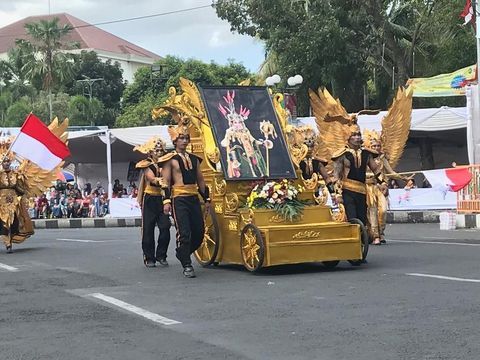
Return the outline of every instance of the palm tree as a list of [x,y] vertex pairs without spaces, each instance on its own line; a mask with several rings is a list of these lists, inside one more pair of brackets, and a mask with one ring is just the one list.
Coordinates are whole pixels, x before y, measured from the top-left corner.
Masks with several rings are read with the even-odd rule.
[[47,91],[49,99],[49,107],[50,119],[53,119],[52,108],[52,90],[55,85],[67,82],[73,77],[73,70],[74,64],[72,60],[74,56],[63,51],[73,46],[62,40],[74,29],[69,25],[59,26],[59,18],[54,18],[50,20],[41,20],[36,23],[30,23],[24,25],[30,40],[19,39],[15,42],[25,56],[22,71],[30,82],[41,81],[43,89]]

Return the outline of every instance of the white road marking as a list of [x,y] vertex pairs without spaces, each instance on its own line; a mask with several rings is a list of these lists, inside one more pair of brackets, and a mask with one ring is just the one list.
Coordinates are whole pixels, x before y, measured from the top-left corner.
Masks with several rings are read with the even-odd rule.
[[106,302],[110,304],[114,305],[123,309],[141,316],[150,320],[154,322],[159,323],[163,325],[170,325],[181,324],[181,322],[175,320],[169,319],[158,314],[154,313],[133,305],[112,297],[105,295],[101,293],[92,293],[87,296],[90,296]]
[[0,269],[2,269],[13,272],[19,271],[19,269],[15,267],[1,263],[0,264]]
[[78,239],[60,238],[55,239],[58,241],[74,242],[89,243],[95,243],[112,242],[116,242],[121,241],[123,240],[96,240]]
[[479,247],[480,245],[480,244],[463,243],[455,242],[446,242],[434,241],[406,240],[388,240],[388,242],[408,243],[430,244],[439,245],[449,245],[468,246]]
[[455,281],[466,282],[480,283],[480,279],[473,279],[463,278],[453,277],[438,275],[425,274],[417,273],[407,273],[404,275],[412,276],[423,277],[440,279],[449,280]]

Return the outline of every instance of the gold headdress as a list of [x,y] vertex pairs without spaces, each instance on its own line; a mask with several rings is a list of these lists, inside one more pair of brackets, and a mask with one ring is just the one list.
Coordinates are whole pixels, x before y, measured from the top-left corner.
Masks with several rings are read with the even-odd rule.
[[166,147],[166,143],[160,137],[156,136],[149,139],[146,143],[139,145],[135,146],[133,150],[138,151],[144,154],[148,154],[156,149],[165,151]]
[[15,160],[15,156],[13,152],[9,151],[11,145],[15,138],[15,136],[8,136],[4,137],[0,132],[0,161],[4,161],[3,160],[5,156],[11,161]]
[[184,124],[179,124],[177,125],[168,127],[168,132],[171,138],[172,142],[176,141],[180,135],[187,136],[185,135],[190,135],[189,126]]
[[364,129],[363,134],[364,146],[368,148],[372,148],[372,145],[376,144],[380,144],[381,146],[381,134],[375,130],[372,130]]

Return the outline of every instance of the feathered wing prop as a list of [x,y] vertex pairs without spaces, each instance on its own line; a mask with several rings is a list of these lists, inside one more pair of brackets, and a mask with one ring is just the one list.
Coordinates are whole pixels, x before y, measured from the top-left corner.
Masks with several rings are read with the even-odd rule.
[[[346,142],[345,135],[345,124],[351,123],[352,118],[341,104],[339,100],[335,100],[326,89],[319,89],[318,94],[312,90],[309,90],[310,101],[316,121],[317,127],[319,131],[318,144],[315,150],[318,157],[325,159],[329,161],[334,153],[345,146]],[[327,164],[327,170],[332,170],[332,163]]]
[[413,93],[410,88],[399,88],[391,106],[390,107],[387,114],[382,120],[382,133],[381,138],[382,148],[387,157],[392,168],[395,169],[395,168],[403,153],[406,142],[407,141],[411,124],[412,108],[412,97]]
[[[43,193],[46,189],[52,185],[52,182],[56,180],[58,172],[60,172],[64,162],[62,161],[54,170],[50,171],[44,170],[28,160],[23,160],[19,166],[18,171],[26,187],[26,196],[31,197],[38,196]],[[50,131],[54,134],[66,144],[67,144],[68,134],[67,127],[68,129],[68,117],[61,124],[56,117],[48,127]]]
[[313,90],[309,89],[309,93],[311,105],[314,110],[317,121],[321,120],[324,121],[341,121],[347,123],[351,121],[352,117],[341,104],[339,99],[334,99],[327,89],[318,89],[318,93],[314,92]]

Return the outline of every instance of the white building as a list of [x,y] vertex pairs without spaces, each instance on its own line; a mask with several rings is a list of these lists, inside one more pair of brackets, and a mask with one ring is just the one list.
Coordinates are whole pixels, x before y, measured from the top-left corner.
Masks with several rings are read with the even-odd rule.
[[141,67],[150,66],[157,60],[162,58],[158,55],[118,37],[95,26],[89,24],[71,15],[64,13],[47,15],[28,17],[6,26],[0,29],[0,59],[7,59],[7,52],[15,46],[15,40],[21,38],[28,39],[26,32],[24,27],[26,23],[33,23],[45,19],[59,18],[59,26],[69,24],[73,29],[69,36],[65,38],[65,42],[76,42],[80,47],[70,52],[92,51],[96,52],[99,58],[104,61],[110,60],[118,62],[123,70],[123,79],[131,83],[132,82],[134,73]]

